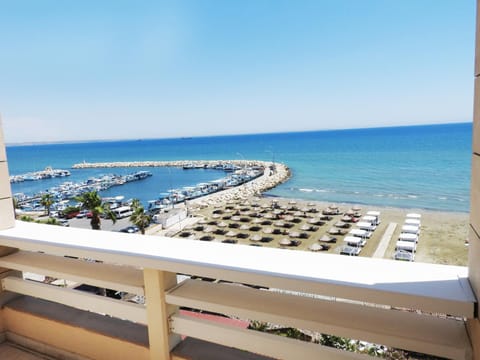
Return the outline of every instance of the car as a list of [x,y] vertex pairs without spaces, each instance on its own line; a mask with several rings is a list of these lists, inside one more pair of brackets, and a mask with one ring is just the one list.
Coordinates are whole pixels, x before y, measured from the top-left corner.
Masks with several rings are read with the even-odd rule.
[[74,211],[72,212],[71,212],[65,215],[66,220],[67,219],[71,219],[76,217],[80,212],[78,211]]
[[63,219],[58,221],[59,225],[66,227],[69,227],[70,225],[68,220]]
[[136,226],[128,226],[128,227],[121,229],[120,232],[131,233],[135,233],[139,231],[139,228]]

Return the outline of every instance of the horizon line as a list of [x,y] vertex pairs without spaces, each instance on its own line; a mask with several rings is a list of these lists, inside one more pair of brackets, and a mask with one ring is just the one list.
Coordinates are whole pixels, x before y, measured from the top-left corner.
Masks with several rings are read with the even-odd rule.
[[404,125],[397,125],[377,126],[365,127],[343,128],[327,129],[305,130],[300,130],[271,132],[249,133],[227,134],[202,135],[188,136],[156,137],[134,138],[116,138],[94,139],[63,140],[49,141],[35,141],[15,142],[5,143],[6,147],[26,146],[43,145],[77,144],[90,143],[111,142],[132,141],[155,140],[164,140],[187,139],[210,138],[236,136],[263,135],[270,135],[294,133],[308,133],[319,132],[342,131],[361,130],[368,129],[372,130],[377,129],[414,127],[435,126],[461,125],[464,124],[473,124],[473,120],[468,121],[441,123],[428,123]]

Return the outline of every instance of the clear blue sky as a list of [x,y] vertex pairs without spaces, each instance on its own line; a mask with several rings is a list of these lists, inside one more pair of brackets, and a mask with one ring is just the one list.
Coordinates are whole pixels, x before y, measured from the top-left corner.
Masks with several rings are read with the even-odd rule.
[[474,0],[311,0],[258,0],[98,1],[0,0],[0,109],[6,142],[55,141],[90,139],[170,137],[348,128],[471,121],[472,114],[475,8]]

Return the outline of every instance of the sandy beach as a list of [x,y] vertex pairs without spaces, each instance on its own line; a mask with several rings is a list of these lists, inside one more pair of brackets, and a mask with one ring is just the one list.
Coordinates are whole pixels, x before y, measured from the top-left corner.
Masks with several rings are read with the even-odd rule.
[[[246,196],[248,197],[228,200],[224,202],[219,200],[203,201],[201,206],[188,208],[192,218],[183,226],[179,226],[176,230],[175,237],[186,237],[194,239],[210,239],[217,242],[229,240],[239,245],[252,245],[306,251],[314,244],[325,244],[318,240],[329,232],[345,213],[354,206],[350,204],[335,204],[340,214],[331,216],[324,224],[311,227],[314,220],[321,216],[322,211],[333,205],[328,203],[267,197]],[[421,228],[415,261],[442,264],[467,265],[468,249],[466,242],[468,231],[468,214],[431,211],[419,209],[405,209],[362,205],[358,205],[360,214],[364,215],[367,211],[376,210],[381,212],[381,222],[358,256],[372,257],[390,224],[395,224],[395,228],[382,257],[388,259],[392,259],[395,251],[395,244],[399,236],[407,213],[415,212],[422,215]],[[336,237],[337,242],[326,244],[331,247],[322,253],[339,254],[344,244],[345,235],[330,235]],[[298,246],[280,244],[285,239],[298,241]],[[292,224],[289,228],[279,226],[282,222]],[[290,237],[291,233],[297,233],[301,236]],[[353,223],[347,231],[356,227]]]

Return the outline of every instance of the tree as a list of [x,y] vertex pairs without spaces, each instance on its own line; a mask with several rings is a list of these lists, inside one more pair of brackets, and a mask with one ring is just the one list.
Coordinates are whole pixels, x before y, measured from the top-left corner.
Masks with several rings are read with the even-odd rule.
[[103,215],[114,223],[116,222],[116,215],[112,212],[108,203],[104,203],[96,190],[89,192],[85,192],[74,199],[82,203],[81,208],[87,210],[91,212],[91,219],[90,224],[93,230],[101,230],[101,221],[100,216]]
[[144,235],[145,233],[145,229],[150,225],[151,221],[151,216],[146,213],[143,207],[138,199],[134,199],[132,202],[133,213],[130,217],[130,221],[139,228],[142,234]]
[[40,204],[45,207],[45,212],[49,217],[50,215],[51,207],[54,202],[54,199],[52,194],[48,193],[44,194],[43,194],[40,201]]

